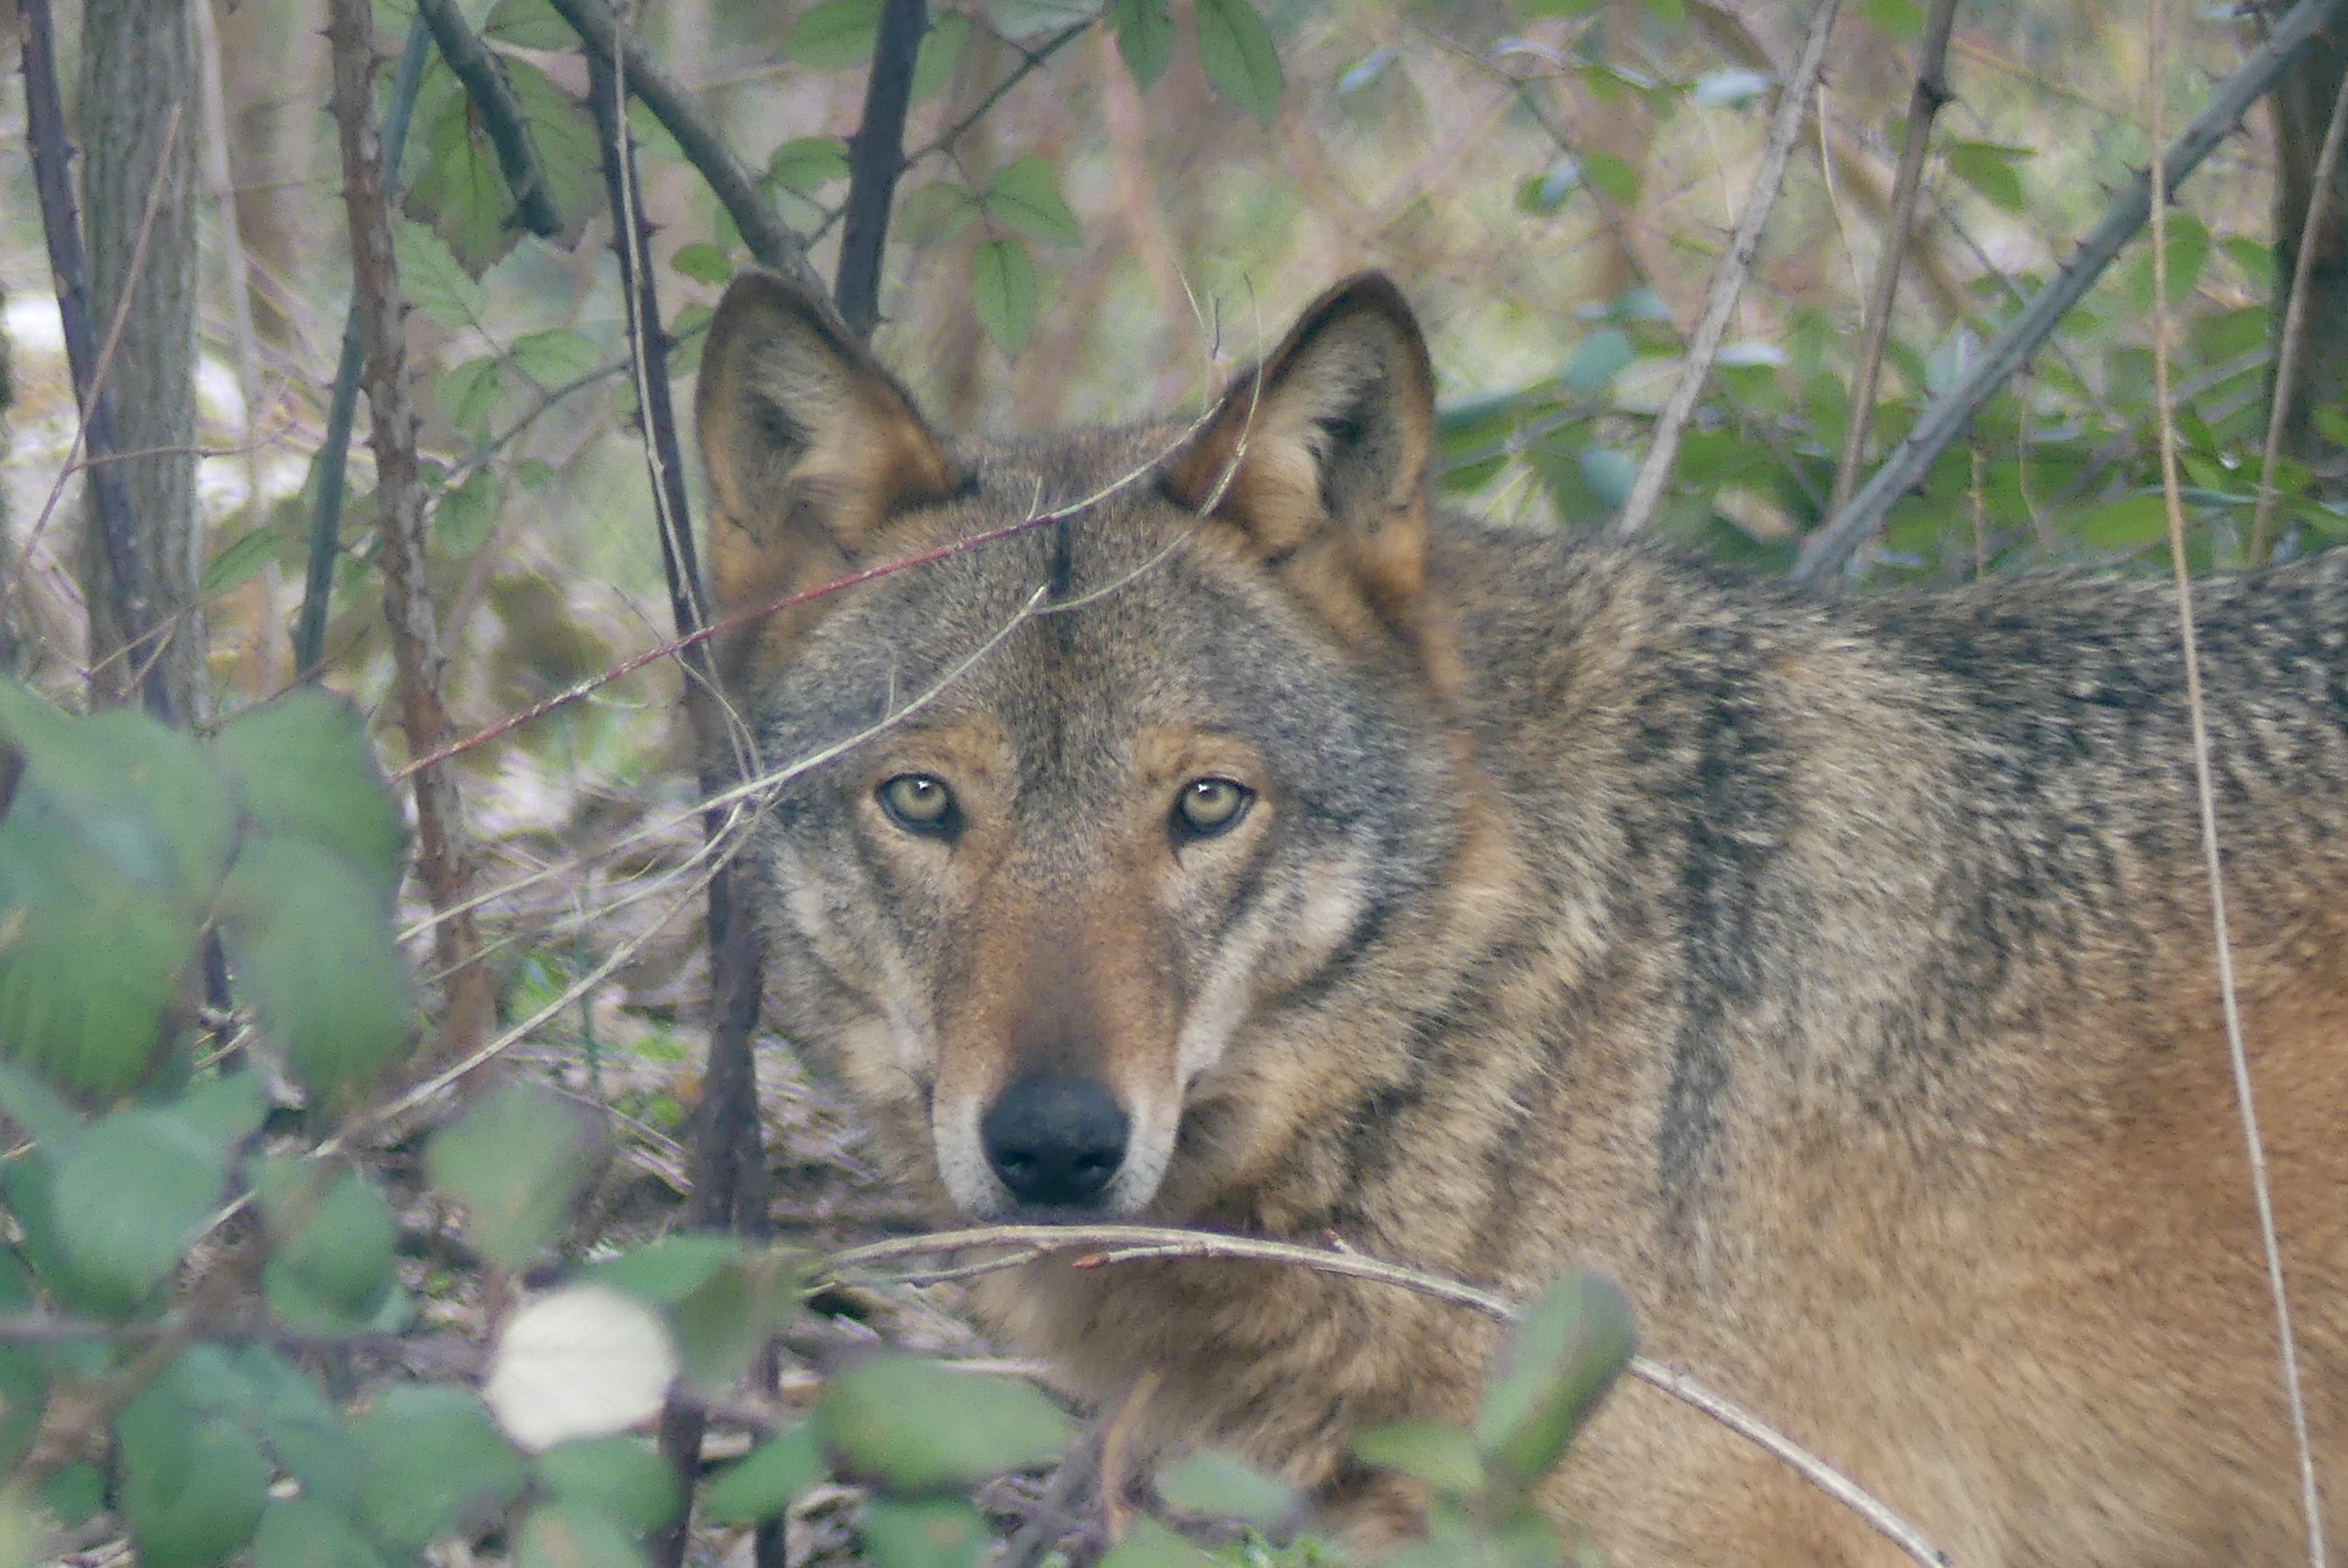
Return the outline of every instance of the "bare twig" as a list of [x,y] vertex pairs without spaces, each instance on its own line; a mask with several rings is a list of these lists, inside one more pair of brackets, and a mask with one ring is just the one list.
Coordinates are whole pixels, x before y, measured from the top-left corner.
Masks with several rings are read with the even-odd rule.
[[521,226],[541,237],[557,235],[562,231],[562,217],[554,204],[537,153],[526,129],[526,117],[494,54],[468,26],[452,0],[417,0],[417,10],[450,71],[463,87],[493,147]]
[[[1841,569],[1882,519],[2054,328],[2150,215],[2153,173],[2149,168],[2118,193],[2076,256],[1983,350],[1969,371],[1934,400],[1903,442],[1851,500],[1807,541],[1789,577],[1794,583],[1810,585]],[[2310,39],[2348,12],[2348,0],[2298,0],[2155,160],[2171,194],[2276,81]]]
[[2275,494],[2274,480],[2288,413],[2297,393],[2298,359],[2306,336],[2305,314],[2316,252],[2342,152],[2344,131],[2348,131],[2348,77],[2342,77],[2311,179],[2309,200],[2298,242],[2273,380],[2270,412],[2248,549],[2248,559],[2253,565],[2266,558]]
[[2176,593],[2203,856],[2206,867],[2222,1021],[2276,1324],[2281,1378],[2298,1457],[2310,1568],[2324,1568],[2326,1558],[2318,1485],[2271,1189],[2244,1043],[2230,931],[2190,579],[2187,566],[2169,371],[2172,336],[2165,245],[2169,183],[2163,167],[2165,107],[2166,7],[2163,0],[2150,0],[2150,49],[2146,69],[2154,160],[2150,182],[2153,259],[2154,366],[2161,475]]
[[[315,502],[309,535],[304,594],[294,635],[295,678],[314,679],[324,663],[326,626],[331,598],[350,439],[364,361],[360,301],[355,291],[346,318],[337,373],[329,401],[325,436],[313,461]],[[429,32],[420,14],[411,26],[394,79],[382,138],[386,183],[395,189],[406,131],[430,52]]]
[[1808,34],[1792,76],[1783,84],[1753,187],[1713,281],[1703,315],[1689,343],[1686,362],[1656,423],[1654,437],[1614,527],[1619,535],[1635,534],[1651,521],[1673,470],[1681,438],[1710,374],[1730,319],[1755,261],[1761,235],[1772,209],[1794,145],[1803,128],[1809,103],[1820,77],[1840,0],[1815,0]]
[[849,185],[843,209],[844,226],[834,294],[844,320],[857,336],[868,338],[879,321],[878,294],[890,215],[898,179],[904,168],[903,134],[913,74],[926,23],[926,0],[884,0],[861,117],[857,130],[848,139]]
[[804,259],[804,242],[782,223],[712,122],[700,111],[688,92],[619,20],[604,0],[551,0],[557,9],[592,51],[610,61],[616,48],[623,56],[622,74],[627,93],[644,103],[675,138],[685,156],[703,176],[759,264],[787,276],[810,294],[821,296],[824,287]]
[[[1519,1307],[1503,1297],[1443,1275],[1369,1257],[1362,1253],[1248,1237],[1139,1225],[999,1225],[895,1238],[836,1252],[821,1261],[818,1278],[844,1279],[923,1256],[1000,1248],[1011,1250],[998,1266],[1014,1268],[1043,1255],[1077,1253],[1074,1267],[1105,1267],[1137,1261],[1232,1260],[1301,1266],[1321,1274],[1401,1288],[1507,1323],[1515,1320]],[[1914,1528],[1828,1463],[1681,1370],[1634,1355],[1627,1369],[1634,1377],[1689,1405],[1766,1450],[1837,1501],[1923,1568],[1947,1568],[1947,1559]]]
[[[750,1235],[766,1234],[760,1182],[763,1156],[757,1108],[753,1038],[762,988],[762,954],[732,865],[731,830],[740,812],[713,806],[703,813],[714,1012],[701,1106],[696,1115],[689,1172],[691,1223]],[[625,110],[626,61],[589,50],[590,90],[620,268],[641,434],[675,630],[681,640],[703,631],[708,621],[689,512],[659,304]],[[692,641],[681,648],[684,705],[699,756],[702,794],[714,794],[724,769],[737,778],[757,771],[755,741],[737,722],[730,732],[708,644]],[[661,1421],[661,1450],[686,1489],[699,1466],[706,1416],[681,1400],[670,1400]],[[688,1542],[690,1513],[684,1511],[654,1546],[663,1564],[681,1563]],[[760,1567],[780,1560],[781,1535],[762,1529],[756,1550]]]
[[[377,486],[385,606],[397,668],[396,684],[402,726],[412,754],[430,754],[445,741],[449,723],[439,690],[441,662],[425,567],[425,498],[417,469],[416,419],[407,384],[402,304],[382,147],[371,124],[373,61],[368,0],[330,0],[328,33],[333,62],[333,108],[338,122],[352,256],[354,297],[360,308]],[[460,801],[450,768],[426,766],[410,770],[416,808],[419,868],[435,908],[461,905],[467,897],[470,871]],[[461,1057],[474,1051],[493,1020],[489,976],[478,963],[479,933],[471,914],[463,912],[436,927],[436,956],[448,977],[441,1037],[444,1054]]]
[[[54,33],[49,0],[24,0],[22,64],[26,83],[28,127],[38,195],[58,300],[71,376],[81,412],[77,445],[94,454],[107,454],[116,447],[110,396],[104,384],[103,358],[94,353],[81,231],[68,162],[71,155],[57,79]],[[120,468],[100,463],[87,471],[100,537],[126,647],[141,648],[155,633],[159,613],[139,546],[126,479]],[[161,659],[150,657],[138,686],[147,710],[168,722],[172,717],[173,704]],[[157,193],[150,193],[149,210],[151,215]]]
[[1902,147],[1863,333],[1859,364],[1850,400],[1844,440],[1827,508],[1829,516],[1840,510],[1854,486],[1872,420],[1876,388],[1914,221],[1933,121],[1951,95],[1945,75],[1945,61],[1956,0],[1933,0],[1922,39]]

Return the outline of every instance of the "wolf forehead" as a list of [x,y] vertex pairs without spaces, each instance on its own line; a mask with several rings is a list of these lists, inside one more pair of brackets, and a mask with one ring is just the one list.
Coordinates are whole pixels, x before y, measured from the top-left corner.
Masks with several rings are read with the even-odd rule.
[[[886,723],[881,745],[980,718],[998,733],[1031,774],[1047,762],[1116,764],[1143,731],[1157,727],[1235,737],[1326,810],[1390,769],[1394,732],[1412,727],[1405,694],[1364,685],[1352,659],[1245,568],[1224,560],[1191,518],[1153,494],[1114,494],[1008,538],[997,538],[847,589],[802,635],[764,691],[757,721],[770,765]],[[1138,436],[1108,457],[1091,441],[1073,447],[1091,462],[1055,460],[1055,448],[1036,447],[975,467],[973,488],[914,530],[934,551],[1054,508],[1050,496],[1031,511],[1039,483],[1089,496],[1130,472],[1128,455],[1146,455],[1156,436]]]

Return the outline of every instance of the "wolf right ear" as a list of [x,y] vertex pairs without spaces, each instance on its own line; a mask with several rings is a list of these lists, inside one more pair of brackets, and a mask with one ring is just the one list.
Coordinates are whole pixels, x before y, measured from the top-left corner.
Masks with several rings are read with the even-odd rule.
[[828,304],[769,274],[750,271],[735,278],[714,315],[701,364],[696,397],[697,430],[714,502],[709,532],[713,588],[720,613],[749,609],[849,569],[896,512],[953,495],[963,485],[962,470],[921,417],[905,391],[841,325]]

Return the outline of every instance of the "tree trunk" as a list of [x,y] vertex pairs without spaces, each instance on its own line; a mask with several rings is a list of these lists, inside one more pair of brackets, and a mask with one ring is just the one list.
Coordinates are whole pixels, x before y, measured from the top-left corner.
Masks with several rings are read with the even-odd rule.
[[196,294],[194,138],[200,133],[194,34],[187,0],[88,0],[84,14],[80,120],[94,334],[100,347],[117,337],[102,372],[115,402],[116,443],[159,620],[158,646],[124,650],[110,580],[91,525],[81,569],[90,615],[90,658],[101,690],[127,693],[146,662],[161,657],[176,712],[191,722],[204,713],[204,638],[195,591],[204,537],[194,505],[194,367]]
[[2331,171],[2330,190],[2315,232],[2307,235],[2307,221],[2321,146],[2348,69],[2348,39],[2333,32],[2319,34],[2285,74],[2273,95],[2277,164],[2274,299],[2270,341],[2278,363],[2289,298],[2303,235],[2311,247],[2306,301],[2298,308],[2301,339],[2282,425],[2282,450],[2329,477],[2331,490],[2348,475],[2348,450],[2324,439],[2315,427],[2312,410],[2348,399],[2348,158]]

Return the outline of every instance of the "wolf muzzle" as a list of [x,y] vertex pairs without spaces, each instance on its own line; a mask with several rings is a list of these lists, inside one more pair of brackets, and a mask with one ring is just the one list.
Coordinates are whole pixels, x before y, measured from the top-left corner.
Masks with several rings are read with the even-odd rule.
[[1058,1074],[1031,1076],[1009,1086],[982,1117],[980,1132],[987,1159],[1015,1202],[1026,1209],[1074,1208],[1092,1203],[1105,1190],[1124,1161],[1129,1131],[1126,1114],[1105,1089],[1085,1078]]

